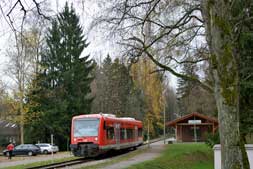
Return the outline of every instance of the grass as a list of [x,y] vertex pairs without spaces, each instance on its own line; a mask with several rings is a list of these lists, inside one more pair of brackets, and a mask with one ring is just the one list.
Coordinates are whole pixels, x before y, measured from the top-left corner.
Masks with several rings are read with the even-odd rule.
[[144,162],[130,167],[127,169],[212,169],[214,168],[213,163],[213,152],[211,148],[204,144],[192,143],[194,144],[177,144],[167,145],[166,149],[164,151],[161,155],[161,156],[153,160]]
[[[28,168],[33,167],[44,165],[55,163],[66,161],[75,159],[79,159],[76,157],[67,157],[65,158],[57,159],[45,161],[41,161],[27,164],[12,166],[8,167],[4,167],[4,169],[24,169]],[[0,169],[2,169],[1,166]]]

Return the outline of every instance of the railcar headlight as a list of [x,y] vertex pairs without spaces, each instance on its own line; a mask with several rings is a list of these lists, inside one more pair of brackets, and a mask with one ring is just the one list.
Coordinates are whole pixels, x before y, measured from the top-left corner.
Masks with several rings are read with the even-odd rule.
[[99,138],[95,137],[95,141],[99,140],[97,139]]
[[77,141],[76,137],[75,139],[74,137],[74,141]]

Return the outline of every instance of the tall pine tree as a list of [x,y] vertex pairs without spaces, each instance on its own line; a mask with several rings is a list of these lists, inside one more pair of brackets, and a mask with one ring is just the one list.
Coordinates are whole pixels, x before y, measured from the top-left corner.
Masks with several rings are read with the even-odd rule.
[[82,28],[79,23],[79,18],[76,14],[72,6],[70,9],[67,3],[66,4],[63,11],[57,15],[57,18],[52,21],[52,25],[49,29],[46,39],[47,48],[41,58],[40,65],[41,70],[36,81],[39,82],[37,88],[42,89],[39,91],[40,97],[44,97],[38,101],[39,103],[41,113],[40,128],[44,127],[44,136],[39,140],[44,141],[49,141],[50,137],[50,134],[55,134],[56,142],[64,149],[70,133],[71,116],[90,113],[92,99],[90,93],[91,92],[90,85],[93,79],[91,72],[94,67],[91,59],[87,56],[80,58],[83,51],[88,45],[84,37]]
[[[194,112],[197,112],[211,116],[215,116],[217,111],[216,109],[214,97],[213,95],[205,90],[198,84],[192,81],[185,80],[180,78],[179,80],[178,78],[177,97],[177,101],[179,109],[178,115],[180,115],[180,116]],[[183,64],[182,70],[182,74],[184,74],[192,77],[199,78],[197,73],[198,73],[197,65],[196,65],[188,63],[187,64]],[[208,72],[208,68],[207,68],[203,66],[204,70],[205,68],[205,74],[204,72],[205,77],[204,81],[208,81],[209,77]]]
[[[191,103],[191,101],[189,97],[190,94],[193,89],[197,87],[195,86],[198,85],[194,82],[186,80],[179,78],[178,81],[178,86],[177,91],[178,99],[177,97],[179,108],[179,115],[183,115],[186,114],[191,113],[193,112],[188,112],[187,106],[188,107]],[[182,74],[189,75],[193,77],[198,78],[197,74],[196,73],[196,66],[194,65],[188,64],[184,64],[182,70]],[[195,111],[197,111],[196,109]]]
[[124,63],[122,63],[117,57],[113,62],[109,54],[105,59],[102,65],[96,69],[96,77],[94,81],[93,90],[94,95],[96,96],[93,103],[92,109],[94,113],[100,112],[117,114],[115,115],[120,116],[126,116],[131,114],[130,108],[133,108],[133,104],[131,104],[129,99],[132,95],[133,89],[133,85],[131,77],[127,68]]
[[240,119],[240,123],[241,127],[240,130],[242,138],[243,140],[248,134],[252,135],[253,131],[253,106],[252,102],[253,98],[253,69],[252,64],[253,66],[253,51],[252,47],[253,39],[253,23],[249,21],[245,22],[245,26],[243,28],[243,32],[240,36],[240,43],[241,55],[239,68],[240,68]]

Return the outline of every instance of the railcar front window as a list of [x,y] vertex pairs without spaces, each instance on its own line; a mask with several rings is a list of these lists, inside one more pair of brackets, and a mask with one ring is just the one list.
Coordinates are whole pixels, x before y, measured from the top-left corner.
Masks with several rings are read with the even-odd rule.
[[99,120],[100,119],[77,119],[75,120],[74,121],[74,137],[93,136],[98,136]]

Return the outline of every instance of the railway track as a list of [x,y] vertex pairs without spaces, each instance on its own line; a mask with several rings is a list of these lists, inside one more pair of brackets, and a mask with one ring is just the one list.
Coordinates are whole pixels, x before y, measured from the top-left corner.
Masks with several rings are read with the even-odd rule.
[[[97,160],[95,159],[89,159],[85,158],[82,158],[78,159],[72,160],[56,163],[45,165],[33,167],[27,168],[28,169],[50,169],[65,168],[76,165],[85,163]],[[155,140],[150,140],[149,143],[145,143],[141,146],[139,147],[142,147],[146,145],[151,144],[162,140],[164,139],[153,139]],[[106,158],[104,159],[112,157],[119,155],[123,154],[121,153],[123,152],[119,153],[121,152],[118,153],[109,155],[108,157],[104,157]]]
[[94,159],[81,158],[79,159],[71,160],[62,162],[56,163],[45,165],[33,167],[27,168],[28,169],[54,169],[67,167],[80,164],[92,161],[94,161]]

